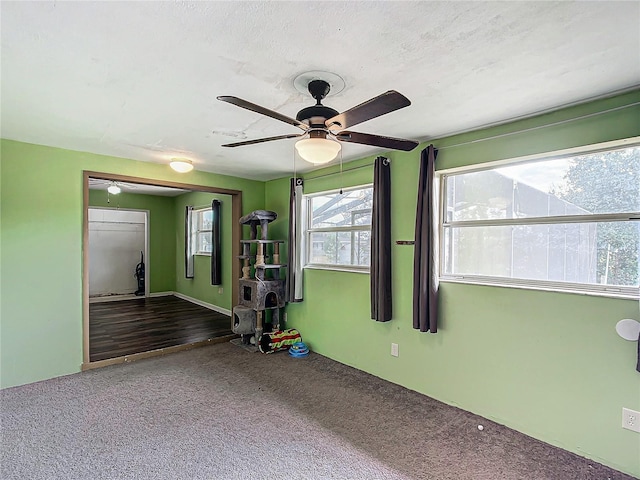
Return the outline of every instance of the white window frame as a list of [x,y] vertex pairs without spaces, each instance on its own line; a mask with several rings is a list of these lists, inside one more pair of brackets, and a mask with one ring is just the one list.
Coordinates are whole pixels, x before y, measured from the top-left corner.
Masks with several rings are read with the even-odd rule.
[[608,214],[598,214],[518,218],[454,221],[446,221],[446,181],[448,176],[494,169],[513,165],[595,153],[624,148],[636,147],[640,146],[640,136],[626,139],[522,157],[436,171],[436,181],[439,188],[438,197],[438,238],[439,242],[438,263],[438,277],[441,282],[464,283],[563,292],[619,298],[640,299],[640,288],[636,286],[618,286],[537,280],[477,275],[444,274],[445,251],[442,247],[445,228],[454,227],[529,225],[583,223],[640,221],[640,212],[631,212]]
[[209,233],[212,244],[212,229],[200,229],[202,223],[201,219],[203,214],[208,211],[212,211],[212,207],[202,207],[204,208],[193,209],[192,214],[192,228],[191,233],[192,250],[194,253],[194,255],[205,256],[211,256],[211,252],[208,252],[200,250],[200,245],[198,241],[199,234],[204,233]]
[[362,273],[369,273],[370,269],[370,265],[352,265],[330,264],[310,263],[312,244],[311,237],[313,233],[324,232],[371,232],[371,225],[365,228],[361,225],[354,226],[334,227],[312,228],[311,202],[314,197],[323,196],[334,194],[339,194],[341,190],[344,192],[367,189],[373,189],[373,183],[338,189],[328,190],[304,195],[303,207],[304,241],[304,268]]

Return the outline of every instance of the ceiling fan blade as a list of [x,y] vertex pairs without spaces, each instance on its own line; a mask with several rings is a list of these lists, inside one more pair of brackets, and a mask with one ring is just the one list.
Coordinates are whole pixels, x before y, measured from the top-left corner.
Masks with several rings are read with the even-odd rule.
[[390,90],[327,120],[325,124],[327,128],[338,127],[342,129],[348,128],[366,121],[394,111],[410,105],[412,103],[404,96],[395,90]]
[[251,111],[262,114],[289,124],[293,125],[306,131],[309,127],[305,124],[295,119],[258,105],[233,96],[218,96],[217,99]]
[[343,131],[335,135],[337,140],[345,142],[356,143],[374,146],[387,148],[395,150],[410,151],[419,145],[419,142],[404,139],[382,136],[357,132]]
[[299,137],[305,135],[304,132],[300,134],[292,134],[276,136],[257,139],[221,145],[221,146],[226,147],[234,147],[254,144],[266,142],[276,140],[292,138]]

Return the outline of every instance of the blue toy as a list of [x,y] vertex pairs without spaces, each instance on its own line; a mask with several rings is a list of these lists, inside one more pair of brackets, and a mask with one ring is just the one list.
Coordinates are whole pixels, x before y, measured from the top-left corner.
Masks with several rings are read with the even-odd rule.
[[305,343],[301,342],[297,342],[290,346],[289,351],[289,355],[295,358],[299,358],[308,356],[309,350]]

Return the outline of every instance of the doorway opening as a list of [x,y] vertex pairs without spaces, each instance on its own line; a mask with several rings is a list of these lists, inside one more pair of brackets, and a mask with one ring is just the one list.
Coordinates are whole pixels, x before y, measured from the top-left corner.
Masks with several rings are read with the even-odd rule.
[[[238,283],[230,280],[224,288],[210,286],[192,292],[213,292],[226,295],[226,308],[218,308],[215,302],[202,301],[195,293],[191,296],[180,270],[184,262],[180,250],[180,242],[186,242],[180,217],[184,207],[180,204],[190,200],[199,201],[205,197],[220,197],[225,202],[228,227],[224,256],[228,264],[227,276],[231,279],[240,278],[240,263],[234,260],[240,255],[242,191],[210,186],[187,184],[100,172],[83,171],[83,370],[171,352],[232,338],[230,313],[238,301]],[[140,204],[151,201],[162,203],[173,202],[175,207],[169,217],[173,220],[160,229],[167,233],[169,241],[153,239],[164,216],[158,215],[154,207],[149,210]],[[184,323],[179,314],[169,315],[171,311],[184,312],[186,308],[190,313]],[[168,258],[160,269],[155,266],[162,257]],[[117,329],[128,324],[132,328],[124,333]],[[201,257],[195,265],[207,265],[205,258]],[[137,279],[142,264],[145,276]],[[141,331],[146,332],[133,339],[130,335]],[[173,240],[173,250],[164,247]],[[105,303],[111,297],[122,301]],[[192,321],[194,316],[203,319],[200,323]],[[174,280],[165,281],[172,273]],[[140,291],[140,279],[145,289]],[[169,336],[169,331],[181,333]],[[136,351],[132,350],[136,344],[140,348]]]

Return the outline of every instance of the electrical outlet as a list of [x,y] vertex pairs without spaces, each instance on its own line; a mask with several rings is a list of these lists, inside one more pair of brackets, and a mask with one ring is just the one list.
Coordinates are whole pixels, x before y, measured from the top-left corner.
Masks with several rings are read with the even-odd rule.
[[219,287],[218,290],[218,294],[223,294],[223,287]]
[[629,430],[635,431],[640,433],[640,412],[625,408],[622,408],[622,427]]
[[395,357],[398,357],[399,355],[399,348],[398,344],[394,343],[392,343],[391,346],[391,355]]

